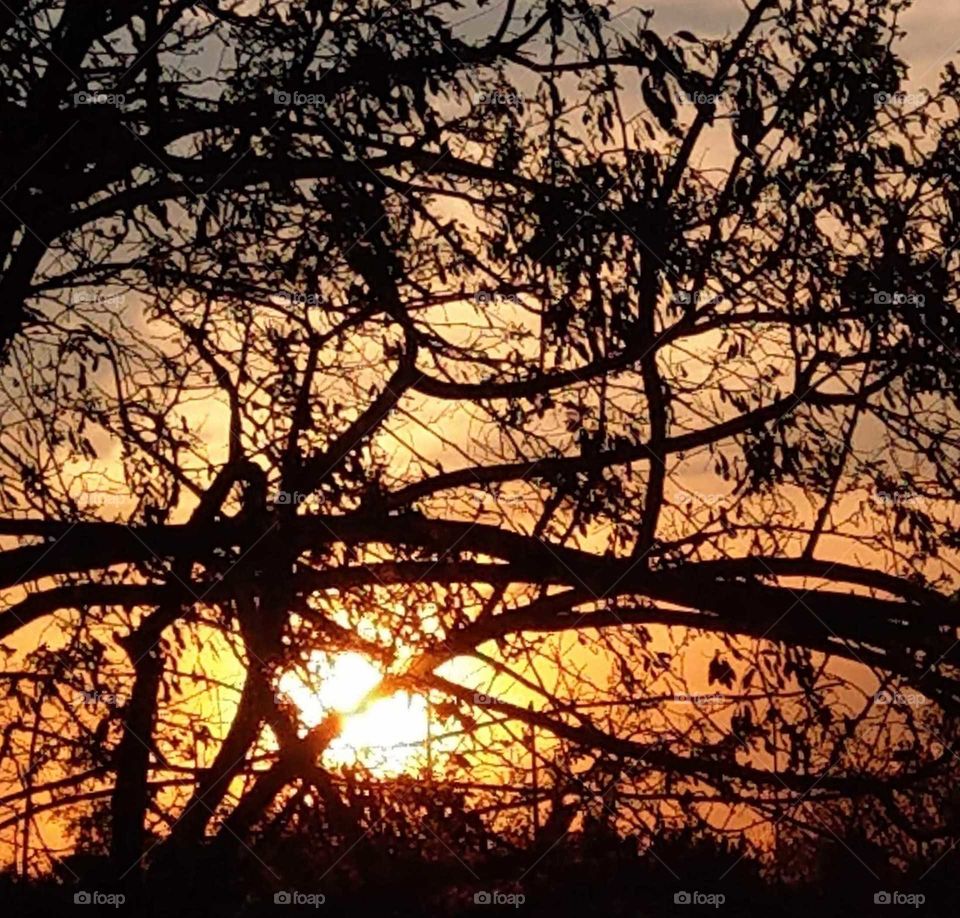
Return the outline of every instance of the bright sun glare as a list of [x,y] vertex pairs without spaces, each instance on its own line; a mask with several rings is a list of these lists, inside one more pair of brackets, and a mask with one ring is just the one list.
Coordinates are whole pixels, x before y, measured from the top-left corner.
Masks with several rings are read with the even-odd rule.
[[428,716],[426,700],[421,696],[400,692],[373,701],[364,710],[354,713],[364,698],[382,679],[381,672],[366,658],[354,652],[331,655],[318,651],[312,655],[307,667],[313,684],[308,684],[295,673],[288,672],[280,680],[278,688],[300,709],[302,723],[311,728],[333,711],[345,715],[342,732],[331,744],[324,755],[324,761],[329,767],[359,763],[379,774],[397,774],[407,769],[423,750],[428,734]]

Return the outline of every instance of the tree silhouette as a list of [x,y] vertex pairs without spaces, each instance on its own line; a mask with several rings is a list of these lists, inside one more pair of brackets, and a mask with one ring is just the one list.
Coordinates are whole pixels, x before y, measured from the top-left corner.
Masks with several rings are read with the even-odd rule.
[[935,92],[905,95],[898,2],[756,0],[724,38],[660,34],[646,12],[617,17],[606,2],[547,0],[489,10],[450,3],[26,2],[3,10],[3,211],[0,585],[7,592],[0,637],[7,641],[0,822],[25,873],[51,867],[38,821],[67,815],[89,851],[108,854],[103,876],[133,884],[195,858],[250,857],[279,872],[285,831],[317,818],[316,838],[362,836],[381,823],[353,799],[359,786],[403,810],[410,788],[328,760],[345,719],[331,710],[310,725],[280,685],[290,672],[311,683],[316,653],[362,653],[386,674],[366,702],[401,691],[429,701],[431,734],[414,767],[438,807],[437,842],[466,852],[475,841],[538,852],[595,823],[648,840],[666,829],[735,836],[763,851],[859,826],[865,845],[933,864],[957,839],[955,742],[960,696],[956,575],[960,321],[957,314],[958,74],[949,63]]

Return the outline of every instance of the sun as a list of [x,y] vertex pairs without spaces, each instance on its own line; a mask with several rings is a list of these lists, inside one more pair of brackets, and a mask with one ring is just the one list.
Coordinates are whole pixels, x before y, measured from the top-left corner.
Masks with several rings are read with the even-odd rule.
[[315,651],[308,662],[309,683],[293,672],[285,673],[278,683],[278,689],[296,705],[305,726],[312,727],[333,711],[345,716],[341,733],[330,745],[323,756],[324,764],[331,767],[359,764],[382,776],[399,774],[414,768],[416,763],[423,760],[429,733],[427,701],[423,696],[401,692],[374,700],[358,712],[359,705],[382,680],[382,674],[369,659],[355,652],[332,654]]

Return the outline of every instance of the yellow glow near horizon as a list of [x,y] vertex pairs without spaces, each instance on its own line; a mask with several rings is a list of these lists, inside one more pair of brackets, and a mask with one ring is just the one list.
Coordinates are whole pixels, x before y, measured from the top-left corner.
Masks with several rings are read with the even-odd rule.
[[278,688],[299,708],[302,722],[308,727],[314,726],[332,711],[344,715],[342,733],[331,743],[323,757],[328,766],[337,766],[358,763],[381,775],[397,774],[406,770],[423,752],[428,733],[428,715],[426,698],[401,692],[371,701],[363,710],[356,711],[363,700],[382,680],[382,674],[372,662],[360,654],[352,652],[332,655],[317,651],[313,654],[307,667],[312,678],[309,685],[294,673],[287,673],[280,680]]

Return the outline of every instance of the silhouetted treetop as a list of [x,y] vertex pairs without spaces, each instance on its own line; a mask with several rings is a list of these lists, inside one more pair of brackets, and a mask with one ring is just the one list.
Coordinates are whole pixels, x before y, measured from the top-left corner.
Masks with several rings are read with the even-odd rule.
[[36,816],[97,812],[96,840],[116,877],[163,870],[200,849],[219,859],[246,847],[271,867],[283,829],[317,814],[347,834],[370,830],[372,815],[355,801],[356,783],[392,787],[373,766],[335,760],[352,715],[329,704],[315,716],[285,688],[292,676],[319,698],[318,661],[358,653],[384,676],[363,704],[408,692],[430,724],[400,771],[463,793],[464,833],[533,846],[610,812],[610,830],[651,838],[666,828],[733,834],[762,849],[781,818],[802,836],[840,830],[856,817],[871,845],[937,857],[956,839],[954,740],[960,703],[957,584],[958,383],[960,379],[958,73],[951,64],[930,92],[910,90],[898,51],[902,2],[754,0],[721,36],[660,30],[653,15],[586,0],[487,4],[27,0],[0,10],[0,164],[10,187],[0,197],[0,573],[5,725],[0,746],[0,828],[15,833],[21,864],[46,868]]

